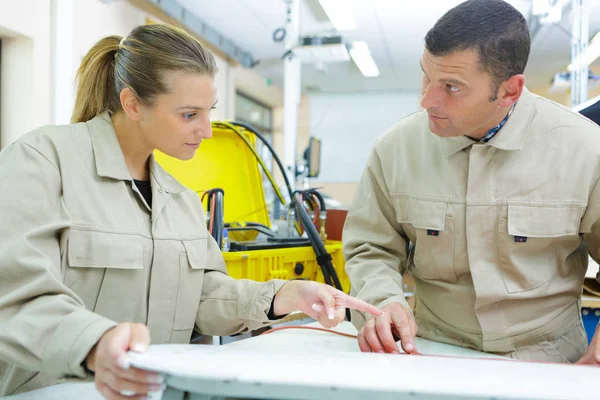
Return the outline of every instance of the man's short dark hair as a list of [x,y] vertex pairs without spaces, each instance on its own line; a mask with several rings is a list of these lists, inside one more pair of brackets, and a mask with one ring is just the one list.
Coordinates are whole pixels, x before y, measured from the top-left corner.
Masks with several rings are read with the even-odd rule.
[[491,76],[493,84],[491,101],[495,100],[499,85],[515,74],[523,74],[529,57],[531,40],[527,22],[523,15],[511,5],[503,0],[469,0],[451,9],[439,19],[426,35],[425,42],[427,50],[434,56],[443,56],[455,51],[461,51],[471,49],[476,50],[479,56],[482,69]]

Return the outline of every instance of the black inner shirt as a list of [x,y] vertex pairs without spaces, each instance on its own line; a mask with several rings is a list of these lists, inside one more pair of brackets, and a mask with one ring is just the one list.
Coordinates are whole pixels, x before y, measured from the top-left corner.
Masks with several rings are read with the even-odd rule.
[[149,207],[151,208],[152,206],[152,199],[151,182],[149,181],[145,181],[133,179],[136,186],[146,201]]

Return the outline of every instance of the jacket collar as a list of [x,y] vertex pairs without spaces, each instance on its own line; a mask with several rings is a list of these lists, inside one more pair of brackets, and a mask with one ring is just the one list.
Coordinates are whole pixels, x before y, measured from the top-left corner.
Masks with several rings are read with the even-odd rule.
[[[125,159],[114,128],[112,121],[108,112],[104,112],[86,123],[89,129],[96,166],[97,174],[102,177],[126,181],[133,181],[125,162]],[[180,193],[187,189],[168,173],[157,163],[153,154],[152,154],[149,161],[151,178],[154,179],[159,186],[171,193]]]
[[[529,129],[529,124],[533,114],[536,96],[524,88],[521,96],[516,104],[512,113],[500,131],[486,144],[504,150],[513,151],[522,149],[526,139]],[[478,143],[465,136],[440,138],[442,143],[442,150],[445,157],[448,157],[469,146]]]

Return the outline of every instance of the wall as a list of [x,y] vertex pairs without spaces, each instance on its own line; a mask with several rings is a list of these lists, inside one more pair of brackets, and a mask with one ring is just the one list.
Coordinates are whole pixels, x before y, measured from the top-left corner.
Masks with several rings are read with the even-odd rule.
[[75,79],[77,70],[83,58],[87,52],[97,41],[106,36],[111,35],[125,36],[135,27],[145,23],[147,15],[125,1],[118,1],[106,3],[98,0],[52,0],[53,6],[53,27],[55,39],[53,45],[53,67],[54,103],[53,124],[69,124],[74,104],[75,92]]
[[216,81],[218,101],[216,108],[211,114],[211,120],[222,120],[233,119],[235,115],[235,86],[233,69],[227,61],[217,56],[215,56],[219,70],[216,77]]
[[[159,18],[144,11],[127,1],[104,2],[99,0],[23,0],[0,5],[0,35],[3,39],[2,54],[2,103],[0,121],[1,145],[6,145],[28,131],[44,124],[69,124],[74,102],[74,81],[77,69],[86,52],[102,37],[114,34],[122,36],[127,34],[136,26],[146,23],[150,19],[161,23]],[[235,118],[235,91],[239,90],[273,108],[274,125],[273,140],[278,153],[283,155],[283,91],[281,87],[269,84],[253,70],[231,65],[224,58],[216,56],[219,72],[216,78],[219,100],[219,104],[211,116],[216,120]],[[311,133],[311,98],[303,96],[299,111],[297,155],[300,160]],[[391,122],[380,128],[380,134]],[[392,122],[397,116],[391,111]],[[284,183],[278,171],[279,182]]]
[[[75,58],[73,62],[76,69],[84,55],[95,42],[106,35],[114,34],[124,36],[137,26],[145,24],[149,21],[158,22],[164,22],[151,15],[139,9],[129,2],[117,1],[106,4],[96,0],[76,0],[75,15],[75,25],[74,29],[76,33],[74,45]],[[233,100],[235,93],[234,75],[228,62],[219,56],[215,56],[219,71],[215,79],[218,93],[219,102],[217,107],[211,114],[213,120],[220,120],[233,118],[235,104]]]
[[[307,95],[302,95],[298,111],[298,120],[296,154],[296,159],[297,163],[301,162],[304,150],[308,145],[310,134],[310,104],[311,98]],[[276,152],[281,159],[282,163],[286,164],[283,158],[284,150],[283,115],[283,106],[273,107],[273,146]],[[278,185],[284,187],[284,182],[283,177],[277,165],[273,165],[273,175]],[[299,189],[302,182],[297,182],[297,188]]]
[[282,88],[276,85],[267,84],[266,80],[253,70],[238,66],[232,69],[232,73],[234,76],[234,82],[238,90],[248,95],[266,105],[273,107],[283,106],[283,92]]
[[2,66],[1,70],[2,90],[0,97],[2,103],[0,121],[0,146],[6,146],[20,136],[36,127],[47,124],[51,122],[51,75],[50,60],[51,48],[50,25],[50,2],[46,0],[22,0],[7,2],[0,6],[0,35],[2,39]]
[[[19,0],[0,4],[0,37],[2,41],[2,79],[0,127],[0,146],[6,145],[31,129],[48,124],[69,124],[74,102],[74,81],[77,69],[86,52],[102,37],[114,34],[124,36],[137,26],[145,23],[150,19],[161,23],[160,20],[126,1],[105,2],[98,0]],[[283,92],[281,88],[269,85],[254,71],[232,66],[222,57],[216,56],[219,72],[216,78],[219,100],[219,104],[211,117],[216,120],[231,119],[235,116],[235,96],[236,88],[274,108],[283,105]]]
[[324,192],[332,196],[346,204],[350,204],[363,171],[370,151],[376,139],[396,122],[419,109],[420,92],[387,92],[344,94],[315,94],[310,96],[310,135],[322,139],[321,174],[317,179],[312,180],[311,185],[315,187],[324,187]]
[[[563,105],[569,107],[571,106],[570,89],[559,90],[553,89],[551,85],[549,84],[543,86],[528,88],[531,92],[543,97],[544,97]],[[600,85],[596,85],[592,87],[588,87],[588,99],[591,99],[595,97],[600,96]]]

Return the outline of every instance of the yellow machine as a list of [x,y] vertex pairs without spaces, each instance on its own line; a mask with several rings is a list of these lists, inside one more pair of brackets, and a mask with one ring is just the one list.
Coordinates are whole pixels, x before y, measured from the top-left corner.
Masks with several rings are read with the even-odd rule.
[[[251,223],[269,228],[271,225],[259,166],[266,167],[256,151],[257,136],[251,131],[223,122],[213,122],[213,137],[203,142],[193,159],[186,161],[177,160],[157,151],[155,155],[156,159],[164,168],[184,185],[193,190],[201,197],[211,189],[219,188],[223,190],[224,220],[230,227],[241,226]],[[301,279],[325,282],[326,280],[316,258],[315,250],[309,246],[254,250],[232,251],[224,251],[223,254],[229,274],[233,277],[264,281],[272,279]],[[345,272],[341,241],[326,241],[325,246],[343,290],[348,293],[350,289],[350,282]],[[228,234],[229,239],[241,242],[254,240],[260,231],[232,229]],[[203,199],[204,210],[208,209],[209,195]],[[281,201],[286,201],[275,186],[276,192]],[[273,180],[267,169],[266,173],[273,184]]]

